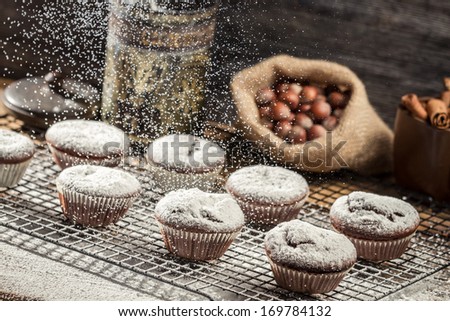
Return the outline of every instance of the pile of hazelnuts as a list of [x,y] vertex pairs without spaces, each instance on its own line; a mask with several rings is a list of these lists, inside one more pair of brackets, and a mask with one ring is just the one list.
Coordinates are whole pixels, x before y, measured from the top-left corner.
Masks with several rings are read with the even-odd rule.
[[331,131],[337,126],[345,108],[350,98],[350,91],[348,87],[339,85],[329,85],[323,86],[313,85],[307,82],[298,82],[290,80],[280,80],[271,87],[261,88],[256,95],[256,102],[259,108],[259,112],[262,124],[274,132],[277,136],[286,141],[293,144],[297,144],[316,139],[325,135],[327,131]]

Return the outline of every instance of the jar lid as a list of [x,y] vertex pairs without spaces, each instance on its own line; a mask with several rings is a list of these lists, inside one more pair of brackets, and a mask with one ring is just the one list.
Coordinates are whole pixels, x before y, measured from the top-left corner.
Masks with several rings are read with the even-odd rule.
[[6,87],[1,98],[3,103],[8,111],[28,125],[34,127],[45,129],[54,123],[60,120],[81,118],[86,119],[92,118],[95,114],[100,98],[98,90],[94,87],[86,83],[67,78],[61,72],[51,72],[43,77],[34,77],[21,79],[12,83]]

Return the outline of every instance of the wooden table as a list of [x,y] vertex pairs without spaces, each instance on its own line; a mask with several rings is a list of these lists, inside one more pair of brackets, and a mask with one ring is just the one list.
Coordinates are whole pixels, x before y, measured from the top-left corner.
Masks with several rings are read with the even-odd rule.
[[[331,60],[347,65],[358,74],[365,84],[371,101],[384,120],[392,127],[396,107],[402,94],[414,91],[421,95],[433,95],[441,90],[441,77],[450,75],[450,1],[411,0],[406,3],[392,0],[377,2],[366,0],[329,1],[325,0],[305,1],[259,1],[255,4],[243,4],[245,1],[227,0],[219,14],[217,35],[212,57],[214,72],[211,78],[207,118],[228,122],[233,120],[233,108],[228,92],[229,81],[234,73],[276,53],[287,53],[295,56]],[[98,298],[133,299],[170,299],[170,295],[157,297],[149,290],[153,286],[151,282],[117,267],[105,265],[87,257],[82,258],[80,266],[72,263],[81,257],[67,250],[57,259],[51,259],[44,253],[10,241],[18,238],[14,231],[0,231],[0,253],[11,253],[12,247],[16,252],[6,260],[0,260],[0,270],[23,266],[17,274],[9,274],[0,284],[0,299],[94,299],[92,295],[70,286],[81,278],[86,280],[86,286],[95,285],[100,289]],[[41,75],[52,69],[61,67],[72,75],[101,87],[102,68],[106,33],[106,9],[101,4],[95,34],[83,28],[75,28],[77,11],[69,4],[56,8],[62,12],[70,12],[69,19],[56,19],[52,23],[61,39],[73,36],[75,45],[67,45],[63,41],[53,39],[54,51],[48,40],[53,38],[54,28],[43,28],[43,37],[29,38],[27,32],[18,32],[13,22],[18,20],[28,32],[41,23],[38,18],[21,15],[20,3],[13,0],[4,0],[0,5],[0,36],[4,40],[6,58],[0,59],[0,65],[3,76],[19,78],[29,73]],[[393,300],[410,299],[450,300],[449,273],[448,269],[435,274],[388,297]],[[51,287],[54,282],[66,282],[73,293],[55,290],[53,294],[39,295],[33,287],[18,287],[19,280],[30,275],[35,267],[27,267],[27,258],[32,258],[38,265],[56,267],[39,280],[42,287]],[[20,131],[23,124],[7,114],[0,105],[0,127]],[[437,233],[448,233],[448,213],[437,213],[434,223]],[[328,194],[320,192],[320,186],[313,186],[313,197],[309,200],[318,204],[328,202]],[[30,3],[31,8],[42,8],[41,0]],[[430,213],[422,210],[421,215],[428,222]],[[88,62],[92,68],[87,74],[83,64]],[[180,293],[186,298],[196,299],[186,293]],[[84,55],[76,55],[82,46]],[[106,277],[98,270],[109,271]],[[23,57],[19,60],[12,60],[13,56]],[[10,81],[1,79],[2,86]],[[87,35],[85,42],[79,40]],[[42,248],[50,246],[44,242]],[[112,293],[123,293],[117,297]],[[127,286],[130,282],[137,287]]]

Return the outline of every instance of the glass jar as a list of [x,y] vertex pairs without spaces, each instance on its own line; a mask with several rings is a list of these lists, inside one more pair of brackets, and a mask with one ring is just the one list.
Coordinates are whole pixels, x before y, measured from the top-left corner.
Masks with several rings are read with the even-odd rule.
[[200,111],[204,104],[206,80],[205,76],[209,61],[209,50],[213,41],[216,21],[216,13],[219,5],[217,0],[212,1],[112,0],[108,33],[102,103],[102,116],[103,120],[116,126],[128,133],[131,140],[147,143],[158,137],[173,133],[194,133]]

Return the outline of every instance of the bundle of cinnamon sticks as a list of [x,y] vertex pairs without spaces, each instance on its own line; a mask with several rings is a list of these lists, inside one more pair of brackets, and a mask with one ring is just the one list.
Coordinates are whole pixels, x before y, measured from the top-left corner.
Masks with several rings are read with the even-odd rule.
[[425,120],[429,120],[431,125],[440,129],[445,129],[450,128],[450,77],[444,77],[444,90],[439,98],[431,97],[419,97],[415,94],[410,93],[401,97],[401,104],[411,112],[416,117]]

